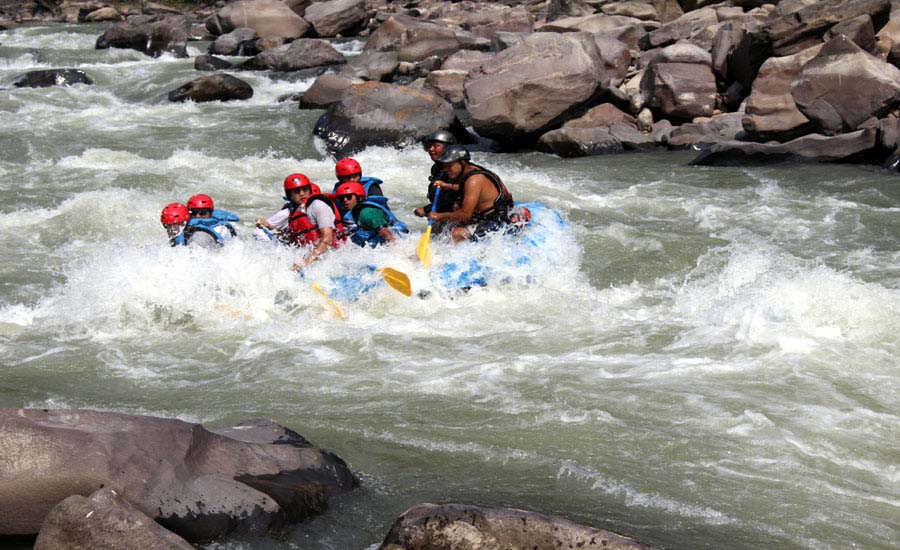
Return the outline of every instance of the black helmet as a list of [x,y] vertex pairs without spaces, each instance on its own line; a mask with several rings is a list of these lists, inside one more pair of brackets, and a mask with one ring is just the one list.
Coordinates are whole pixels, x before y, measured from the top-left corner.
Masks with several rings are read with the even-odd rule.
[[469,161],[471,157],[468,151],[464,146],[458,145],[448,145],[444,150],[442,155],[438,160],[439,162],[446,163],[458,161]]
[[427,137],[423,142],[426,145],[432,142],[439,142],[447,144],[455,144],[456,140],[452,133],[446,130],[437,130]]

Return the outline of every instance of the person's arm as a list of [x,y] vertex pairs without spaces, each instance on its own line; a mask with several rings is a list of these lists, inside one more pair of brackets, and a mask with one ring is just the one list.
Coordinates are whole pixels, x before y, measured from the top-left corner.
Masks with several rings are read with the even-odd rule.
[[464,200],[460,208],[452,212],[438,213],[433,212],[429,214],[430,218],[436,221],[449,221],[466,222],[471,219],[478,204],[482,190],[486,184],[490,185],[490,181],[482,175],[474,175],[461,184],[465,186]]
[[383,227],[378,230],[378,234],[385,239],[386,242],[392,242],[396,239],[393,233],[388,227]]
[[305,260],[305,266],[309,266],[314,261],[328,251],[333,244],[334,240],[335,231],[333,227],[328,228],[320,228],[321,237],[316,243],[313,249]]

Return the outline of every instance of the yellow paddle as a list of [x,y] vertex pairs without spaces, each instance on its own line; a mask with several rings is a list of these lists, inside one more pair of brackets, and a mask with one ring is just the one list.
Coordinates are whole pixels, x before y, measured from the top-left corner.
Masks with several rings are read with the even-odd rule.
[[346,320],[346,316],[337,303],[332,299],[327,294],[318,283],[312,282],[311,281],[311,285],[315,292],[322,296],[338,318],[342,320]]
[[390,267],[377,268],[376,271],[382,275],[389,286],[406,296],[411,296],[411,286],[409,278],[406,274]]
[[[430,248],[430,241],[434,219],[429,218],[427,230],[421,237],[417,246],[417,254],[420,260],[425,267],[429,267],[433,258],[433,254]],[[431,212],[435,211],[440,191],[440,187],[436,187]]]

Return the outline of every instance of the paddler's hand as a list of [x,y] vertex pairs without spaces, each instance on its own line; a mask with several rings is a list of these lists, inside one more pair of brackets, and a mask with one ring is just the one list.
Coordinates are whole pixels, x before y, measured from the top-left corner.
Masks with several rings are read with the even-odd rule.
[[273,230],[274,228],[266,219],[262,218],[258,218],[256,221],[256,226],[258,227],[262,227],[266,228],[270,230]]
[[430,212],[432,213],[429,213],[428,218],[432,220],[438,221],[438,213],[434,212]]
[[426,215],[425,208],[423,207],[418,207],[420,208],[416,208],[413,212],[415,216],[420,217],[425,217]]

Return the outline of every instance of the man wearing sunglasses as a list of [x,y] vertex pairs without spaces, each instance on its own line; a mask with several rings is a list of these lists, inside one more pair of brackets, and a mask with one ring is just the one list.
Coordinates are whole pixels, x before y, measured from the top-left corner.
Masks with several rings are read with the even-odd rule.
[[348,181],[337,186],[335,190],[337,201],[341,209],[347,212],[353,223],[353,227],[350,231],[350,239],[359,246],[369,246],[373,247],[393,241],[397,235],[408,233],[408,227],[393,214],[387,204],[388,199],[382,195],[367,197],[363,185],[355,181]]
[[196,194],[188,199],[186,206],[189,214],[189,218],[183,231],[172,239],[173,246],[178,244],[189,245],[198,245],[204,247],[212,248],[220,246],[237,235],[236,230],[231,222],[236,222],[240,220],[236,215],[224,210],[215,209],[213,199],[205,194]]

